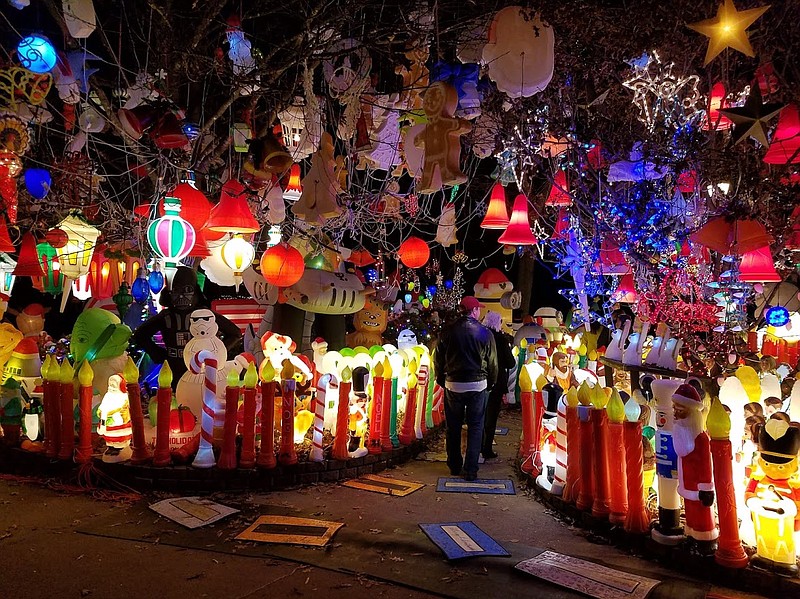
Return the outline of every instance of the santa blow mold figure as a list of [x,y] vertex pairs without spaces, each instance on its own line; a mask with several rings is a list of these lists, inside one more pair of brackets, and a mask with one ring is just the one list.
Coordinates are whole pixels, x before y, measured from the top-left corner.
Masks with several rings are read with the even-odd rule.
[[698,549],[701,553],[710,553],[714,551],[718,534],[712,510],[714,499],[714,492],[710,444],[710,438],[704,427],[702,411],[703,407],[700,395],[695,388],[688,384],[681,384],[672,396],[674,418],[673,441],[678,460],[679,493],[684,500],[686,526],[685,531],[686,536],[696,541]]
[[104,462],[115,463],[129,460],[132,454],[130,443],[132,433],[130,413],[126,383],[122,375],[116,374],[109,377],[107,390],[98,409],[100,423],[98,427],[98,433],[104,437],[107,448],[102,458]]

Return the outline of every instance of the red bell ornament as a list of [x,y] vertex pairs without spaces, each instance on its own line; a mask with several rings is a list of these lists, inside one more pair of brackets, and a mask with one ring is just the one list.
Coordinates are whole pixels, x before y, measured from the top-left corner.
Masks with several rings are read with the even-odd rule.
[[27,232],[22,237],[17,264],[13,274],[18,276],[41,277],[45,275],[40,262],[35,239],[31,233]]
[[485,229],[504,229],[508,227],[509,223],[509,217],[506,204],[505,189],[499,182],[493,186],[487,211],[480,226]]
[[538,242],[530,226],[528,214],[528,198],[523,194],[518,194],[515,199],[508,227],[498,240],[499,243],[507,245],[534,245]]

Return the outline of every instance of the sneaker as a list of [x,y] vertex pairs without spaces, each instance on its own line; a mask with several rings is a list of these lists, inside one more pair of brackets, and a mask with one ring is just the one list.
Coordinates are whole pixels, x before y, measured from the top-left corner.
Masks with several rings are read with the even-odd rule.
[[450,469],[450,472],[451,476],[457,477],[461,475],[462,473],[461,469],[456,470]]
[[477,480],[477,474],[475,473],[464,473],[464,480],[468,482],[471,482]]
[[490,450],[491,451],[486,451],[482,452],[482,454],[483,458],[488,459],[493,459],[498,457],[498,453],[495,452]]

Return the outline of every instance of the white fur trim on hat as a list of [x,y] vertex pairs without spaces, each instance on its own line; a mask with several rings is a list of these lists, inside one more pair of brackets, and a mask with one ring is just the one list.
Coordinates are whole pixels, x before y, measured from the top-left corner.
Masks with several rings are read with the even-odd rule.
[[672,396],[672,401],[690,409],[700,411],[703,407],[702,399],[696,389],[690,385],[686,384],[681,384]]

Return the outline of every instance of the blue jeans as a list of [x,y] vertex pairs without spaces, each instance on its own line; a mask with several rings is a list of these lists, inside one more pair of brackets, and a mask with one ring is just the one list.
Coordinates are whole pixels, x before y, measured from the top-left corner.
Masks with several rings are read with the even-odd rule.
[[[451,472],[455,475],[461,472],[463,465],[463,471],[468,474],[478,474],[478,460],[481,449],[485,413],[488,395],[486,390],[475,392],[458,393],[445,389],[445,414],[447,429],[446,438],[447,463]],[[462,460],[461,447],[461,431],[466,418],[467,428],[467,446],[465,456]]]

